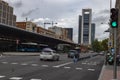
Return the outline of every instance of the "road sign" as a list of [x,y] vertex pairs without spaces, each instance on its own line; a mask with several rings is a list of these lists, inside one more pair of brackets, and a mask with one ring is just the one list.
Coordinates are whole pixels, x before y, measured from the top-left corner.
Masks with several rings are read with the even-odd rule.
[[109,41],[108,43],[108,47],[112,47],[112,41]]
[[111,52],[114,53],[114,48],[111,48]]

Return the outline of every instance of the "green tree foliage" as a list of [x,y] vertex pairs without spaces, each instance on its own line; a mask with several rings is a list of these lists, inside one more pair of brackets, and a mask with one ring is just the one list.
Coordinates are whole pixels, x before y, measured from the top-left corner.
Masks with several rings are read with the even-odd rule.
[[105,51],[109,50],[108,49],[108,39],[107,39],[100,41],[98,41],[97,39],[93,41],[92,44],[92,50],[96,52]]
[[108,39],[104,39],[104,41],[103,39],[101,43],[102,49],[103,51],[107,51],[108,49]]
[[93,41],[92,44],[92,50],[96,52],[99,52],[101,48],[101,47],[100,43],[97,39]]

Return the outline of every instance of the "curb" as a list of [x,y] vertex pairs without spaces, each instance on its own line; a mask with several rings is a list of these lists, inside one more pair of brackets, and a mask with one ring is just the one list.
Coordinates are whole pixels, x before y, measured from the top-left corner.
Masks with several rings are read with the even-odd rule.
[[105,69],[105,67],[107,66],[103,65],[100,75],[98,79],[98,80],[102,80],[103,73]]
[[17,52],[19,53],[11,52],[6,53],[8,52],[4,52],[3,55],[12,56],[37,56],[41,53],[27,53]]

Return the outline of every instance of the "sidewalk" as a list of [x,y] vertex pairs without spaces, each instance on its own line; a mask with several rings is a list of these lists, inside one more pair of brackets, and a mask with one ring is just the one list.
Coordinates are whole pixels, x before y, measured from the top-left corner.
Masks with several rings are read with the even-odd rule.
[[3,55],[8,55],[11,56],[9,55],[21,56],[37,56],[41,53],[39,52],[3,52]]
[[[98,80],[113,80],[113,64],[112,66],[108,65],[104,65],[102,69],[101,73]],[[117,69],[117,79],[115,80],[120,80],[120,66],[118,66]]]

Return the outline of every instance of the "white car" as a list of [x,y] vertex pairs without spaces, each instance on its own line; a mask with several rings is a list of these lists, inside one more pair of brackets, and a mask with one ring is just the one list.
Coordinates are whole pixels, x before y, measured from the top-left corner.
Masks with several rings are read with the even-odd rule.
[[47,49],[43,49],[41,53],[40,54],[40,60],[55,60],[59,61],[59,56],[60,58],[59,54],[56,53],[56,51],[48,48]]

